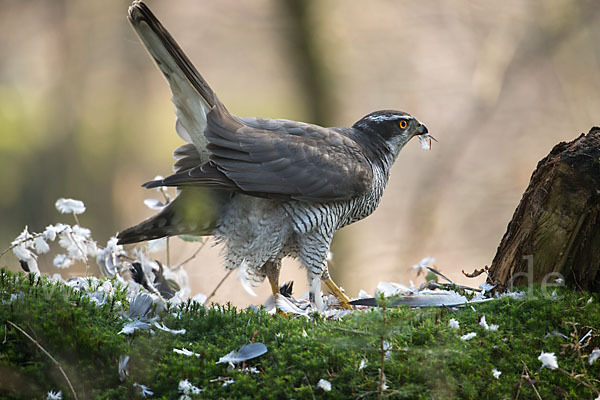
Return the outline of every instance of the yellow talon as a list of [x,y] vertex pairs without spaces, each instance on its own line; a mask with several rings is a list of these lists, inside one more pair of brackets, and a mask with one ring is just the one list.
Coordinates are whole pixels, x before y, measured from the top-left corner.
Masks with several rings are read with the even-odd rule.
[[346,294],[342,292],[342,291],[335,283],[330,277],[328,280],[324,281],[327,286],[335,297],[340,301],[340,307],[348,309],[353,309],[353,307],[347,303],[351,301]]

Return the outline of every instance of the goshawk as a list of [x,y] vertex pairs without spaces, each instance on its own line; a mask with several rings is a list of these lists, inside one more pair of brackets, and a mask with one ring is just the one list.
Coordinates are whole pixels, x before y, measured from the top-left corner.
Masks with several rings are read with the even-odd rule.
[[256,286],[268,277],[274,294],[279,292],[279,275],[282,258],[290,256],[298,259],[307,272],[312,302],[320,300],[320,283],[322,279],[343,304],[349,300],[329,276],[326,257],[334,234],[338,229],[369,216],[376,208],[384,192],[391,167],[403,146],[414,136],[429,137],[427,127],[406,112],[387,110],[370,113],[350,127],[325,127],[283,119],[243,118],[230,114],[172,37],[142,1],[135,1],[129,9],[129,20],[171,87],[177,116],[176,131],[186,143],[174,151],[174,174],[164,179],[147,182],[144,187],[173,186],[178,187],[178,196],[155,216],[119,233],[119,244],[126,244],[175,235],[212,235],[224,245],[223,252],[227,269],[243,268],[247,281]]

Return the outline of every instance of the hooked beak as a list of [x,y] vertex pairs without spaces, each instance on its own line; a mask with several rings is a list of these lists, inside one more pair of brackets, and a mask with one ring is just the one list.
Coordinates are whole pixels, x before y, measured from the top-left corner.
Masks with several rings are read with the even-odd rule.
[[436,142],[439,142],[434,137],[428,134],[428,130],[426,126],[424,124],[420,124],[417,128],[415,135],[420,137],[419,139],[425,140],[423,139],[428,138]]

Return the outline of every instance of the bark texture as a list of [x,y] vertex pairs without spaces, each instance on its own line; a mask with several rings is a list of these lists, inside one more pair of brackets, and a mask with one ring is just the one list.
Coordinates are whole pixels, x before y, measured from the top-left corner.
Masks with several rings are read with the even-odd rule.
[[589,132],[568,143],[562,142],[556,145],[547,157],[540,161],[517,208],[495,255],[490,272],[490,280],[508,286],[512,284],[541,283],[554,283],[558,273],[562,275],[566,284],[590,291],[600,291],[600,128],[594,127]]

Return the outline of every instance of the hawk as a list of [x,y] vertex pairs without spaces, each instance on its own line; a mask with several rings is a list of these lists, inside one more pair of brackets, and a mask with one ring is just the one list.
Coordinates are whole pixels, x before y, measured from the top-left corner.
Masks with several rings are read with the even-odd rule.
[[334,233],[341,228],[368,216],[376,209],[382,197],[392,165],[405,144],[413,137],[430,138],[427,128],[413,116],[401,111],[386,110],[370,113],[350,127],[325,127],[283,119],[243,118],[232,115],[222,103],[172,37],[143,2],[135,1],[129,9],[129,21],[170,85],[177,114],[176,131],[186,143],[174,151],[174,174],[166,178],[145,183],[144,187],[172,186],[178,188],[178,196],[156,215],[118,234],[119,244],[126,244],[175,235],[212,235],[222,244],[226,268],[242,268],[246,281],[258,286],[268,276],[273,293],[279,293],[279,274],[283,257],[296,257],[307,271],[311,302],[319,304],[321,279],[344,305],[349,299],[330,278],[326,259]]

